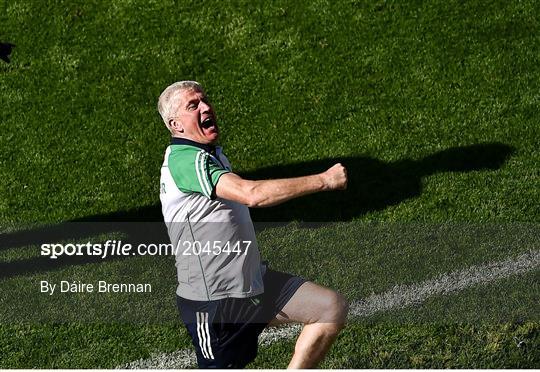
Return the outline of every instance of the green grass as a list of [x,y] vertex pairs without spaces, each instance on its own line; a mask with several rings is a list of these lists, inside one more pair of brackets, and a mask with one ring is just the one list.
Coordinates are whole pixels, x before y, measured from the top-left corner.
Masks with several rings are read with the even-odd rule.
[[[267,4],[250,2],[130,1],[6,1],[0,4],[0,42],[15,43],[10,64],[0,61],[0,95],[2,132],[0,147],[0,231],[11,232],[78,219],[147,221],[159,219],[159,169],[169,136],[156,111],[157,96],[170,82],[191,78],[204,84],[219,116],[224,148],[236,171],[251,178],[288,176],[319,171],[339,160],[349,168],[349,191],[310,196],[273,209],[252,211],[255,221],[325,221],[330,225],[306,229],[296,223],[259,230],[260,250],[273,267],[297,273],[341,291],[353,300],[471,266],[501,260],[538,248],[540,162],[538,113],[540,84],[540,5],[534,1],[408,1],[275,1]],[[67,261],[51,267],[40,256],[36,242],[0,246],[0,315],[0,368],[110,368],[151,354],[190,346],[174,309],[174,268],[172,260],[140,258],[87,263]],[[352,323],[322,366],[330,368],[407,367],[538,368],[538,270],[424,302],[421,306],[388,312]],[[64,297],[54,302],[36,295],[39,280],[93,280],[130,277],[155,283],[156,292],[150,297]],[[294,343],[290,340],[264,348],[252,367],[285,367]],[[122,324],[109,319],[126,312],[126,303],[136,310]],[[32,322],[15,325],[24,314]],[[519,349],[512,338],[527,340]],[[63,321],[42,323],[46,317]]]
[[[320,367],[325,368],[424,368],[428,367],[435,368],[529,368],[540,363],[539,357],[533,348],[539,343],[540,331],[537,324],[507,324],[496,326],[457,324],[396,324],[382,322],[376,325],[355,324],[348,327],[348,331],[338,338],[334,347]],[[274,345],[261,351],[258,360],[251,364],[250,368],[286,368],[288,363],[278,357],[294,348],[294,342],[290,341],[282,344]],[[524,342],[518,347],[520,341]]]
[[154,350],[173,351],[179,348],[188,348],[191,344],[187,337],[187,333],[181,324],[171,322],[168,324],[137,326],[126,324],[95,324],[81,323],[59,324],[44,324],[40,326],[30,325],[5,325],[0,328],[0,349],[2,353],[0,364],[3,368],[35,368],[39,366],[47,366],[51,368],[112,368],[123,363],[143,357],[149,357]]

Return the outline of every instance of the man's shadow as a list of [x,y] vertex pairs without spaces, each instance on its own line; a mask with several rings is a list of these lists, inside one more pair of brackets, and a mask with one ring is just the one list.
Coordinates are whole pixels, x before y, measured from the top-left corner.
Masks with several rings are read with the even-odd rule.
[[381,210],[419,196],[422,192],[422,179],[438,173],[449,172],[466,172],[484,170],[495,170],[501,167],[514,151],[512,147],[498,143],[492,143],[450,148],[418,160],[405,159],[394,162],[384,162],[370,157],[348,157],[340,159],[328,159],[277,167],[264,168],[245,175],[249,179],[263,179],[281,177],[292,177],[317,173],[330,167],[339,161],[347,168],[349,177],[347,190],[339,192],[318,193],[292,200],[286,203],[270,208],[251,209],[251,214],[254,221],[265,222],[274,222],[295,220],[310,222],[325,222],[348,221],[369,212]]
[[[512,147],[501,143],[489,143],[449,148],[419,160],[406,159],[395,162],[386,162],[368,157],[349,157],[338,159],[326,159],[281,166],[270,167],[241,174],[246,179],[263,179],[293,177],[322,172],[337,162],[341,162],[348,170],[349,181],[347,190],[314,194],[293,200],[278,206],[269,208],[251,209],[253,222],[285,222],[295,220],[305,222],[328,222],[349,221],[368,212],[380,210],[418,196],[422,193],[422,179],[431,175],[444,172],[464,172],[499,169],[515,151]],[[115,232],[121,234],[123,243],[135,244],[142,241],[169,242],[161,211],[160,203],[153,205],[126,211],[90,216],[50,226],[24,230],[0,235],[0,249],[9,249],[26,246],[93,238],[98,235]],[[0,263],[0,278],[55,269],[68,265],[82,264],[102,261],[100,257],[78,256],[62,257],[55,260],[43,256],[6,263]]]

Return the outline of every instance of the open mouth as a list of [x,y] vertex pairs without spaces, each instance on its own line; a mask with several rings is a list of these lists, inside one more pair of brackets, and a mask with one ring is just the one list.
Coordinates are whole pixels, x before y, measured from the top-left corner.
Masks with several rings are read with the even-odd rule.
[[205,129],[208,129],[212,127],[215,127],[215,121],[212,117],[208,117],[201,123],[201,127]]

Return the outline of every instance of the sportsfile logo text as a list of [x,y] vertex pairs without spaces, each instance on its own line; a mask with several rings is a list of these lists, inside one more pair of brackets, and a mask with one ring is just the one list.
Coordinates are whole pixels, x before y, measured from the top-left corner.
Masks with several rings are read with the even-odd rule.
[[41,245],[41,256],[48,256],[52,259],[56,259],[61,256],[97,256],[103,258],[114,256],[147,256],[170,255],[175,256],[179,254],[186,256],[233,254],[246,256],[252,242],[246,241],[179,241],[176,247],[171,243],[140,243],[135,247],[129,243],[124,243],[120,240],[108,240],[104,243],[94,243],[90,242],[82,243],[69,243],[65,244],[55,243],[46,243]]

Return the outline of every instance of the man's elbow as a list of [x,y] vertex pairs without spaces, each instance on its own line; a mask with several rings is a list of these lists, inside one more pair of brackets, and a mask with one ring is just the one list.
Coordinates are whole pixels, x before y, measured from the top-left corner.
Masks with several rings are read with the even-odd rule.
[[250,208],[257,208],[264,207],[264,200],[261,196],[256,193],[249,193],[251,194],[246,194],[244,204]]
[[261,208],[270,206],[271,205],[267,203],[265,199],[254,197],[253,199],[249,199],[247,203],[244,204],[250,208]]
[[249,198],[247,198],[245,202],[243,204],[247,206],[249,208],[255,208],[259,207],[258,202],[256,200]]
[[258,188],[256,183],[252,183],[245,187],[242,192],[244,196],[244,204],[250,208],[258,208],[266,206],[266,199],[263,195]]
[[244,180],[237,176],[226,178],[224,176],[216,188],[216,195],[221,198],[236,202],[244,205],[250,208],[264,207],[265,199],[263,195],[258,181]]

